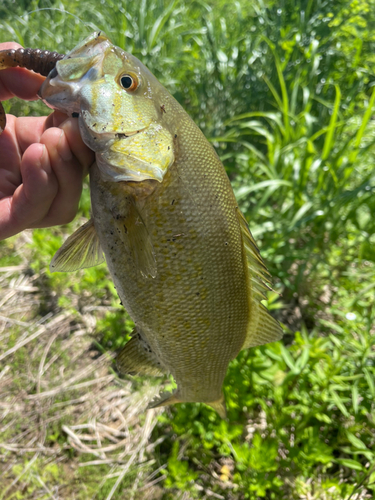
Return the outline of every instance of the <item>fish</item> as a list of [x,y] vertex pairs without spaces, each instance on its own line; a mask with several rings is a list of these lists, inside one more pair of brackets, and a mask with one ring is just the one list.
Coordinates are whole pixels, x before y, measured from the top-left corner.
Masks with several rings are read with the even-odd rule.
[[121,373],[160,376],[172,375],[178,387],[174,392],[161,395],[149,408],[161,407],[179,403],[206,403],[224,419],[227,415],[222,386],[229,364],[242,350],[282,339],[282,328],[262,303],[271,287],[271,279],[245,218],[240,210],[224,167],[213,147],[184,109],[138,59],[112,43],[103,31],[92,34],[56,63],[41,87],[38,95],[48,106],[78,118],[80,133],[85,144],[95,152],[96,160],[89,170],[92,218],[65,241],[51,262],[50,271],[69,272],[106,262],[120,299],[135,325],[131,338],[117,357],[117,367]]

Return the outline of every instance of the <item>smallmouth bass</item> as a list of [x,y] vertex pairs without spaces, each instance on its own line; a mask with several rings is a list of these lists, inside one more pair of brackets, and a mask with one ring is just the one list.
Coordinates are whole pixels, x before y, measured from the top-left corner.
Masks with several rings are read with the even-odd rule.
[[186,112],[140,61],[113,44],[101,31],[91,35],[56,64],[38,92],[49,107],[77,116],[83,141],[96,153],[96,161],[90,169],[90,187],[93,218],[66,240],[51,262],[51,271],[71,271],[99,264],[105,259],[121,301],[135,323],[135,332],[117,359],[119,370],[124,373],[152,375],[172,374],[177,384],[176,393],[163,397],[150,407],[163,406],[181,402],[204,402],[225,417],[225,406],[222,387],[229,362],[243,349],[281,339],[282,329],[261,303],[270,278],[246,222],[239,209],[224,168],[213,148]]

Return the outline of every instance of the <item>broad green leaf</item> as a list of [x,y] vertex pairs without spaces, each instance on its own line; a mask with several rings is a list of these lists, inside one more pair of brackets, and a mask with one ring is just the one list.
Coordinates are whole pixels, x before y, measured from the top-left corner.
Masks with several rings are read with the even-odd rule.
[[284,360],[287,365],[292,371],[296,371],[296,367],[295,362],[289,351],[281,344],[281,354]]
[[372,115],[373,108],[375,100],[375,88],[374,86],[367,108],[363,117],[361,125],[357,132],[354,145],[355,149],[359,148],[361,140],[362,140],[364,133],[366,127]]
[[370,374],[370,372],[368,368],[364,367],[363,370],[368,386],[372,397],[375,398],[375,387],[374,378],[372,374]]
[[354,413],[357,414],[358,412],[359,398],[358,387],[356,383],[352,388],[352,401]]
[[359,462],[352,459],[348,459],[344,458],[346,459],[336,459],[335,462],[346,467],[356,470],[362,471],[363,469],[363,467]]
[[334,390],[330,390],[330,392],[332,399],[334,403],[338,408],[344,416],[349,417],[349,414],[345,406],[344,405],[342,400]]
[[324,422],[328,424],[332,423],[332,419],[326,414],[320,413],[315,413],[314,416],[316,419],[322,422]]
[[302,371],[305,367],[308,362],[310,354],[310,348],[308,347],[304,347],[304,348],[301,355],[297,358],[297,361],[295,366],[298,371]]
[[348,431],[346,433],[348,440],[352,443],[354,447],[361,450],[365,450],[367,451],[368,449],[364,443],[358,438],[353,434]]

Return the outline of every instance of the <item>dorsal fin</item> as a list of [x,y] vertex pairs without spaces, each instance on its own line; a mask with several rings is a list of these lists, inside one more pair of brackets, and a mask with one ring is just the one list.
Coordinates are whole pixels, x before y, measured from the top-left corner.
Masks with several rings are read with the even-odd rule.
[[262,300],[266,299],[265,291],[272,291],[271,284],[271,277],[264,263],[254,239],[248,227],[246,220],[238,208],[237,212],[248,266],[248,274],[250,294],[249,298],[250,316],[246,338],[242,348],[243,349],[276,341],[281,339],[283,334],[281,326],[269,313],[267,309],[261,304]]
[[97,234],[92,219],[91,219],[73,233],[63,244],[54,256],[50,264],[50,272],[69,272],[78,270],[84,268],[92,267],[104,262],[104,257],[101,248],[98,235]]
[[249,275],[251,282],[251,287],[253,298],[259,301],[267,298],[266,297],[264,291],[272,291],[271,285],[271,277],[260,254],[259,249],[248,227],[247,221],[239,209],[237,209],[237,214],[240,225],[243,243],[246,253],[247,262],[249,270]]
[[277,341],[281,339],[283,335],[283,331],[279,322],[270,315],[268,310],[260,303],[256,301],[251,301],[251,320],[249,324],[245,341],[242,347],[244,349]]

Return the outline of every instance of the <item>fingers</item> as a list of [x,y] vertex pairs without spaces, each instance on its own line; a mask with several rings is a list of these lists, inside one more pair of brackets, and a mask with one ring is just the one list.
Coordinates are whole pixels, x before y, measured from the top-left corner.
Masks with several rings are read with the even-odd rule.
[[10,133],[14,132],[17,142],[19,150],[21,154],[32,144],[39,143],[42,135],[45,130],[46,117],[24,117],[16,118],[11,115],[7,115],[7,126],[3,134],[4,135],[9,128]]
[[82,188],[82,182],[84,175],[84,169],[80,162],[73,154],[71,150],[66,136],[64,130],[57,128],[50,128],[41,136],[41,143],[47,147],[51,167],[57,181],[58,191],[52,203],[48,212],[42,220],[30,225],[30,227],[47,227],[53,225],[58,225],[70,222],[74,217],[77,211]]
[[[61,128],[53,127],[47,129],[39,137],[40,144],[34,143],[28,146],[28,141],[36,139],[46,122],[45,118],[30,118],[28,122],[36,127],[26,126],[26,119],[18,119],[14,123],[11,119],[11,127],[15,128],[19,145],[13,145],[14,155],[19,154],[19,168],[12,172],[12,181],[8,193],[2,193],[7,197],[0,200],[0,240],[15,234],[27,228],[46,227],[68,223],[73,219],[77,211],[82,187],[82,181],[94,159],[94,153],[83,144],[78,131],[78,124],[76,119],[67,119],[61,124]],[[58,123],[63,117],[58,115],[56,119]],[[18,120],[22,121],[19,129],[17,124]],[[22,156],[20,152],[26,148]],[[4,167],[0,172],[5,172]],[[15,189],[20,182],[22,183]]]
[[42,134],[48,129],[52,127],[60,127],[65,133],[67,140],[64,147],[68,148],[77,159],[84,169],[85,176],[89,167],[94,162],[94,154],[83,142],[79,130],[78,120],[74,118],[67,118],[67,115],[59,111],[55,111],[47,117],[21,117],[16,119],[11,115],[7,115],[8,123],[7,128],[10,128],[10,133],[15,130],[20,153],[25,151],[31,144],[41,141]]
[[[0,71],[0,100],[7,100],[14,96],[18,97],[25,100],[33,100],[37,99],[36,94],[45,78],[35,73],[23,68],[9,68],[4,70]],[[18,43],[12,42],[9,42],[0,44],[0,50],[15,49],[22,47]]]
[[89,167],[92,165],[95,160],[95,155],[93,151],[86,146],[82,140],[79,130],[78,120],[73,118],[67,118],[60,126],[64,132],[69,146],[73,154],[77,159],[83,168],[83,176],[87,175]]
[[17,186],[22,182],[19,167],[22,156],[17,140],[15,130],[16,124],[16,120],[14,116],[8,115],[8,120],[7,127],[4,132],[0,135],[0,198],[4,196],[9,196],[13,194]]
[[27,149],[22,158],[21,166],[22,184],[17,187],[12,196],[9,196],[0,200],[0,239],[4,239],[17,233],[31,226],[35,221],[42,220],[48,213],[58,192],[58,185],[56,177],[52,169],[47,148],[44,144],[34,144]]
[[[48,117],[35,118],[31,117],[16,118],[8,114],[7,126],[0,139],[0,240],[31,227],[44,227],[66,223],[72,220],[76,213],[82,188],[82,181],[94,159],[94,153],[84,145],[79,132],[78,120],[70,118],[60,112],[54,112]],[[8,99],[15,95],[26,100],[35,99],[44,78],[23,68],[10,68],[0,71],[0,99]],[[0,50],[21,47],[15,43],[0,44]]]

